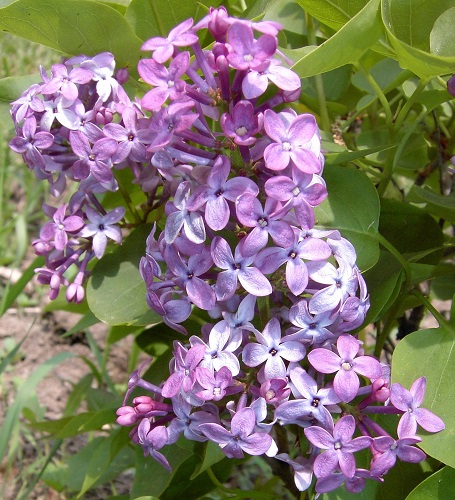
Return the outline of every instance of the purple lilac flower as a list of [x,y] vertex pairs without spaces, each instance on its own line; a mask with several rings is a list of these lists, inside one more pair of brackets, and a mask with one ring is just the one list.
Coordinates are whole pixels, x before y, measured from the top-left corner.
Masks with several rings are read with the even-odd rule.
[[[218,372],[214,374],[206,368],[199,366],[196,370],[196,377],[197,381],[201,386],[204,389],[195,393],[195,395],[205,401],[211,401],[209,400],[217,401],[221,400],[226,395],[227,389],[232,385],[232,373],[226,366],[222,366]],[[243,389],[239,386],[235,392],[239,392]],[[232,394],[233,390],[228,392]]]
[[166,38],[158,37],[154,37],[148,40],[142,45],[141,50],[147,51],[152,49],[153,53],[153,59],[159,63],[164,63],[173,55],[177,47],[182,47],[192,45],[198,41],[198,36],[190,31],[193,24],[193,19],[187,19],[171,30]]
[[274,142],[266,147],[264,153],[264,157],[267,168],[276,171],[284,170],[289,164],[292,161],[295,166],[303,172],[311,174],[318,174],[321,170],[321,162],[314,152],[309,149],[307,145],[316,133],[317,127],[314,116],[309,114],[303,114],[292,118],[291,123],[287,124],[283,119],[283,114],[278,114],[271,110],[267,110],[264,114],[264,127],[267,134]]
[[374,459],[371,466],[371,474],[375,476],[381,476],[385,474],[395,465],[397,458],[404,462],[418,463],[426,459],[426,455],[421,449],[412,446],[422,441],[417,437],[406,437],[396,440],[389,436],[380,436],[373,439],[373,447],[378,453]]
[[355,452],[370,446],[372,442],[371,438],[367,436],[362,436],[352,439],[356,426],[354,417],[351,415],[346,415],[341,417],[330,432],[321,427],[313,426],[304,429],[305,435],[312,444],[324,451],[316,457],[314,465],[314,472],[318,478],[327,476],[338,467],[345,476],[349,478],[353,478],[356,472],[356,465],[354,455]]
[[40,238],[48,241],[53,240],[56,250],[64,250],[68,243],[68,237],[67,233],[77,233],[84,225],[83,219],[77,215],[72,215],[66,216],[66,204],[64,204],[56,210],[53,216],[53,222],[49,222],[45,223],[40,232]]
[[296,457],[295,459],[291,459],[288,454],[284,453],[276,454],[275,458],[283,461],[289,464],[292,468],[294,472],[294,479],[296,486],[299,491],[306,491],[311,485],[313,477],[313,461],[300,456]]
[[380,378],[382,374],[381,364],[374,357],[368,356],[358,356],[361,344],[357,339],[350,335],[341,335],[337,341],[337,354],[328,349],[318,348],[311,351],[308,355],[308,359],[312,366],[318,371],[322,373],[336,373],[333,385],[335,391],[342,401],[347,402],[351,401],[357,394],[360,384],[357,373],[372,379]]
[[151,429],[151,425],[149,419],[143,419],[139,425],[138,430],[138,435],[139,441],[144,451],[145,456],[149,455],[169,471],[172,472],[171,466],[163,454],[157,451],[167,444],[168,438],[168,432],[165,426],[158,426]]
[[228,54],[227,59],[230,65],[234,68],[239,70],[256,69],[266,68],[270,59],[276,51],[277,45],[276,37],[267,34],[263,35],[257,40],[254,39],[252,30],[242,23],[236,22],[229,27],[228,35],[228,39],[232,52]]
[[288,361],[295,362],[302,360],[305,356],[306,352],[305,347],[300,342],[294,341],[282,341],[281,334],[281,327],[278,318],[272,318],[266,325],[262,333],[258,331],[254,331],[255,336],[258,343],[252,342],[247,344],[244,348],[242,354],[243,362],[248,366],[255,367],[265,362],[264,373],[267,379],[286,377],[286,368],[283,359]]
[[253,195],[247,193],[238,197],[236,201],[236,212],[239,222],[245,226],[253,228],[242,241],[242,252],[245,257],[256,255],[263,248],[267,245],[269,234],[275,244],[286,247],[292,243],[294,239],[294,233],[290,225],[286,221],[279,220],[283,214],[283,210],[282,206],[272,199],[267,198],[264,209],[259,200]]
[[226,136],[231,137],[236,144],[243,146],[249,146],[255,143],[257,139],[254,137],[259,131],[262,126],[263,120],[262,114],[255,114],[253,104],[249,101],[238,101],[230,113],[224,113],[221,118],[220,124]]
[[195,369],[203,358],[205,351],[205,346],[201,345],[196,345],[187,350],[179,343],[178,343],[174,352],[175,365],[175,369],[165,383],[162,389],[162,397],[175,397],[182,389],[186,394],[191,390],[195,380]]
[[437,416],[430,411],[419,406],[423,403],[426,386],[426,377],[419,377],[412,385],[409,391],[398,383],[393,384],[391,388],[390,400],[393,405],[404,413],[400,420],[397,430],[399,437],[414,437],[416,433],[418,424],[424,429],[429,432],[439,432],[445,428],[444,422]]
[[230,431],[219,424],[213,423],[200,424],[200,430],[211,440],[219,444],[224,453],[230,458],[243,458],[245,452],[251,455],[261,455],[267,452],[271,446],[273,441],[270,435],[264,432],[254,432],[254,428],[256,423],[256,417],[253,409],[246,407],[238,411],[232,418]]
[[211,330],[209,336],[208,343],[206,343],[197,336],[191,336],[190,341],[191,345],[204,344],[206,348],[204,360],[200,364],[212,372],[214,370],[219,371],[224,367],[228,368],[233,376],[239,375],[240,367],[238,358],[233,352],[240,346],[240,340],[231,339],[231,329],[229,325],[226,321],[220,321]]
[[223,229],[228,223],[230,215],[230,210],[227,200],[233,202],[242,194],[247,193],[254,195],[258,195],[258,189],[256,185],[252,180],[245,178],[236,178],[228,179],[231,168],[230,160],[224,156],[219,156],[215,161],[213,166],[207,179],[207,183],[196,188],[188,201],[187,206],[187,210],[199,210],[205,203],[205,219],[209,227],[216,231]]
[[340,471],[337,470],[332,472],[327,476],[318,478],[315,488],[316,492],[320,494],[332,491],[340,487],[344,483],[347,491],[351,493],[360,493],[364,488],[366,483],[366,479],[373,479],[377,481],[382,481],[379,477],[372,475],[369,470],[361,469],[356,469],[353,477],[348,477]]
[[283,424],[296,424],[304,427],[308,426],[316,420],[327,430],[333,429],[333,420],[330,412],[325,406],[330,406],[332,411],[337,407],[333,406],[340,402],[340,398],[336,394],[333,388],[318,388],[316,381],[311,377],[299,366],[293,366],[289,373],[293,386],[298,392],[298,398],[294,400],[285,402],[277,407],[275,414],[275,418]]
[[104,254],[106,248],[108,237],[120,245],[122,239],[121,229],[115,224],[122,220],[125,214],[125,207],[118,207],[109,212],[104,215],[99,214],[96,210],[89,206],[85,208],[87,217],[90,222],[83,227],[80,232],[79,235],[86,238],[91,237],[93,238],[92,246],[96,257],[100,259]]
[[87,83],[92,79],[93,75],[92,71],[82,68],[75,68],[69,71],[68,72],[68,67],[63,64],[54,64],[52,67],[52,73],[53,77],[49,82],[42,86],[41,91],[44,94],[53,94],[60,91],[64,98],[70,101],[75,101],[78,96],[78,89],[76,84],[83,84]]
[[233,296],[237,287],[237,281],[239,281],[246,291],[256,296],[265,296],[271,294],[272,288],[266,277],[255,267],[248,267],[253,263],[254,257],[247,257],[243,255],[238,244],[235,250],[235,257],[234,257],[227,241],[222,238],[217,236],[212,240],[211,249],[213,261],[220,268],[225,270],[219,273],[217,279],[215,286],[215,292],[218,300],[226,300]]
[[154,86],[155,88],[147,92],[141,100],[142,107],[149,110],[157,110],[164,104],[167,99],[174,101],[183,95],[186,84],[181,77],[187,70],[189,66],[189,52],[181,52],[173,59],[168,68],[152,59],[143,59],[139,61],[138,70],[140,77],[147,83]]

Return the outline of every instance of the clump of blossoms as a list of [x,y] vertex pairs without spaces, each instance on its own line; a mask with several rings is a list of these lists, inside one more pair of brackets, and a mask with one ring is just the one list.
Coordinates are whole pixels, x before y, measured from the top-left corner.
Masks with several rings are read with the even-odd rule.
[[[357,266],[355,248],[336,230],[316,230],[314,208],[326,198],[320,135],[314,115],[296,113],[290,104],[299,98],[301,82],[277,47],[278,23],[254,22],[232,18],[224,8],[213,9],[196,25],[190,18],[173,29],[166,38],[156,37],[144,42],[145,57],[138,64],[139,77],[149,86],[140,100],[131,101],[121,86],[127,77],[123,69],[115,73],[112,54],[75,57],[53,67],[50,74],[42,70],[42,82],[29,88],[12,106],[17,135],[10,144],[42,180],[47,180],[54,195],[62,194],[69,179],[77,188],[68,202],[58,207],[44,207],[51,220],[44,225],[34,245],[37,253],[46,257],[46,267],[37,270],[40,281],[49,284],[53,299],[65,284],[67,300],[81,302],[90,260],[103,256],[109,238],[121,244],[123,227],[126,231],[125,206],[104,209],[99,194],[118,189],[116,172],[127,168],[146,196],[141,222],[161,206],[166,216],[164,223],[154,223],[139,270],[147,288],[147,304],[177,333],[188,335],[185,322],[196,308],[207,312],[212,320],[185,342],[175,340],[169,378],[157,387],[142,378],[143,367],[132,374],[123,406],[117,412],[119,425],[132,426],[131,439],[170,471],[170,465],[160,450],[183,435],[189,440],[217,442],[228,458],[265,454],[291,465],[298,490],[307,490],[314,480],[317,493],[331,491],[344,483],[349,492],[361,492],[367,478],[380,481],[397,460],[419,463],[426,455],[418,448],[417,425],[433,433],[445,428],[440,418],[422,407],[426,380],[420,377],[409,390],[390,381],[390,368],[364,353],[363,344],[351,332],[362,325],[370,303],[366,286]],[[400,415],[396,438],[388,434],[372,417],[378,413]],[[372,457],[369,469],[357,468],[356,453],[368,448]],[[126,405],[136,386],[149,392]],[[204,50],[199,42],[212,36],[211,49]],[[77,267],[74,280],[69,284],[65,272]],[[304,433],[293,434],[299,426]]]

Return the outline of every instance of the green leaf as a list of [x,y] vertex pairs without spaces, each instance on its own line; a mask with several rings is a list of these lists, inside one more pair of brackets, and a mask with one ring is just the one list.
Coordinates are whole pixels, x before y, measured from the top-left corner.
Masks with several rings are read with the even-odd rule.
[[[143,451],[141,447],[136,447],[136,469],[130,497],[135,498],[150,494],[162,499],[161,495],[166,489],[177,472],[180,465],[184,463],[188,458],[192,456],[196,459],[192,452],[175,444],[162,448],[160,451],[168,460],[173,470],[172,475],[161,465],[150,457],[144,457]],[[195,459],[194,467],[197,465]]]
[[[453,0],[440,0],[436,2],[415,0],[381,0],[383,22],[389,39],[395,51],[401,67],[409,69],[419,76],[424,78],[452,73],[455,65],[455,56],[447,57],[430,53],[430,32],[434,24],[440,15],[453,6]],[[440,35],[437,30],[435,37],[439,39]]]
[[115,55],[118,66],[124,66],[135,67],[139,58],[139,51],[141,44],[141,40],[137,38],[124,18],[116,9],[95,1],[85,0],[47,0],[38,4],[33,0],[18,0],[0,9],[0,29],[21,37],[47,46],[68,54],[75,55],[81,54],[94,55],[100,52],[109,51]]
[[406,498],[406,500],[421,500],[450,498],[455,491],[455,470],[447,466],[432,475],[415,488]]
[[370,307],[368,311],[365,323],[371,323],[377,321],[389,308],[394,302],[401,289],[401,286],[404,279],[404,275],[401,265],[394,256],[387,252],[381,250],[379,259],[375,266],[364,273],[363,276],[367,284],[370,297]]
[[183,2],[179,0],[132,0],[129,4],[125,16],[126,20],[128,21],[136,35],[143,41],[156,36],[166,37],[171,29],[188,18],[192,18],[197,20],[204,15],[207,9],[203,8],[204,4],[207,6],[211,5],[216,6],[220,1],[208,2],[193,0],[186,0]]
[[360,11],[368,2],[368,0],[297,0],[298,4],[302,6],[305,11],[320,22],[336,30],[338,30]]
[[140,259],[145,253],[145,242],[150,230],[150,225],[142,225],[133,231],[124,241],[122,246],[118,247],[111,253],[104,256],[95,266],[87,286],[87,300],[90,308],[97,318],[110,325],[128,324],[133,325],[146,325],[161,322],[161,317],[149,309],[146,300],[146,287],[140,275],[138,266]]
[[[304,78],[326,72],[342,66],[348,64],[356,63],[365,52],[376,43],[383,31],[380,15],[379,6],[379,0],[371,0],[368,4],[336,33],[329,39],[295,63],[292,69],[298,73],[300,77]],[[293,59],[293,51],[286,51],[286,55]],[[347,46],[350,50],[345,50]]]
[[36,429],[53,434],[57,438],[68,438],[89,431],[100,430],[105,424],[112,424],[115,422],[116,418],[115,410],[111,408],[106,410],[81,413],[74,416],[64,418],[57,420],[38,422],[31,423],[31,426]]
[[376,189],[366,175],[354,168],[326,166],[323,176],[326,181],[329,194],[325,201],[314,210],[318,227],[337,229],[341,232],[342,236],[350,240],[357,250],[357,264],[361,270],[369,269],[376,263],[379,257],[379,245],[376,237],[379,223],[380,205]]
[[31,280],[35,274],[34,271],[35,268],[40,267],[44,264],[44,257],[36,257],[32,263],[26,268],[17,282],[13,285],[8,283],[4,292],[0,305],[0,317],[4,314],[7,309],[13,304],[15,300],[19,295],[25,287]]
[[407,198],[409,202],[420,203],[425,203],[425,209],[430,213],[447,220],[455,221],[455,198],[452,196],[448,196],[442,195],[433,191],[428,187],[422,187],[414,185],[411,190]]
[[204,472],[215,464],[226,458],[226,456],[220,447],[217,443],[208,440],[205,444],[205,452],[203,456],[203,460],[199,467],[196,468],[190,479],[192,480]]
[[0,79],[0,101],[3,101],[9,104],[11,102],[19,97],[22,93],[25,90],[33,84],[41,82],[41,77],[37,72],[37,74],[21,76],[12,77],[8,77]]
[[437,329],[420,330],[405,337],[397,346],[394,352],[392,363],[392,381],[401,383],[404,387],[409,388],[416,379],[423,376],[427,377],[427,386],[425,398],[422,407],[426,408],[442,418],[445,424],[445,430],[434,434],[426,433],[419,428],[419,435],[423,440],[419,445],[426,453],[450,466],[455,468],[455,455],[453,451],[455,447],[455,414],[453,406],[453,381],[455,377],[455,327],[448,325],[444,325]]
[[455,37],[455,33],[453,28],[455,24],[455,7],[452,7],[439,16],[434,25],[430,35],[430,48],[431,52],[437,55],[450,57],[454,55]]
[[325,154],[326,162],[327,165],[342,165],[354,160],[367,157],[372,154],[387,150],[396,147],[395,145],[391,146],[379,146],[374,148],[366,149],[362,149],[355,151],[345,151],[338,153],[331,153]]
[[381,212],[379,228],[379,232],[408,260],[414,256],[423,252],[428,254],[422,258],[422,262],[428,264],[437,264],[442,256],[442,246],[444,242],[444,236],[437,222],[421,208],[395,200],[382,199],[381,204]]

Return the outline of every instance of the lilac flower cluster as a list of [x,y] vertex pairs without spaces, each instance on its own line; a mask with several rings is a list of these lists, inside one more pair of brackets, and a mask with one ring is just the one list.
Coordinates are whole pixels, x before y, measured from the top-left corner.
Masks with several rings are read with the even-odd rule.
[[[62,286],[67,286],[66,297],[68,301],[81,302],[85,295],[83,285],[88,275],[88,264],[94,257],[102,258],[109,239],[121,244],[123,234],[118,224],[124,218],[125,208],[120,206],[107,211],[96,196],[107,191],[115,191],[118,187],[114,171],[128,166],[127,157],[141,151],[145,160],[145,146],[136,144],[133,135],[133,127],[137,120],[137,114],[121,85],[127,76],[123,69],[114,74],[115,62],[112,54],[102,53],[92,58],[85,56],[75,57],[52,67],[50,75],[41,67],[42,82],[31,86],[12,105],[11,113],[16,129],[16,136],[10,142],[10,148],[23,156],[25,162],[39,180],[47,180],[53,197],[60,197],[68,192],[73,193],[68,202],[57,207],[43,206],[44,213],[51,219],[42,228],[38,239],[33,242],[36,254],[46,256],[46,266],[36,270],[40,282],[50,286],[50,299],[56,299]],[[70,284],[67,278],[68,268],[77,269]],[[151,131],[142,131],[136,134],[142,138],[151,137]],[[123,126],[112,122],[116,115],[122,116]]]
[[[140,273],[147,287],[146,303],[176,332],[187,335],[186,319],[201,309],[213,320],[185,342],[175,340],[169,378],[157,387],[142,378],[142,368],[131,375],[124,404],[117,412],[119,425],[133,426],[131,437],[149,455],[170,470],[169,462],[159,450],[184,435],[189,440],[217,442],[228,458],[241,458],[246,454],[272,456],[291,465],[298,490],[306,490],[316,475],[316,492],[330,491],[344,483],[349,491],[361,491],[367,478],[380,480],[398,459],[416,463],[426,457],[418,447],[417,424],[434,433],[445,427],[440,418],[421,407],[426,381],[419,378],[409,392],[399,384],[390,384],[388,367],[364,353],[362,342],[349,333],[363,324],[369,305],[367,287],[356,264],[355,248],[336,230],[316,230],[314,208],[326,198],[320,135],[314,115],[299,114],[289,105],[299,97],[301,82],[277,47],[278,23],[237,20],[219,7],[194,25],[190,18],[173,29],[166,38],[156,37],[145,42],[142,48],[150,57],[140,60],[137,71],[147,87],[141,99],[131,102],[122,87],[123,72],[114,77],[114,62],[109,54],[74,58],[52,68],[52,77],[42,71],[43,83],[30,88],[12,107],[18,135],[10,144],[56,195],[64,191],[67,179],[77,182],[77,190],[68,203],[56,209],[44,207],[50,218],[34,245],[38,254],[46,255],[46,268],[39,270],[40,279],[50,285],[52,298],[66,281],[64,274],[73,263],[80,269],[67,291],[68,300],[82,301],[88,261],[103,256],[108,238],[120,243],[124,206],[105,211],[97,194],[118,189],[116,172],[127,167],[146,196],[141,220],[156,222],[146,242],[146,254],[140,262]],[[402,414],[395,440],[369,414]],[[373,457],[369,470],[357,468],[355,453],[369,447]],[[276,434],[284,430],[294,453],[276,443]],[[136,386],[152,393],[134,398],[132,407],[126,404]],[[208,51],[201,47],[199,34],[214,39]],[[301,426],[307,441],[292,433]],[[164,223],[159,220],[160,207],[165,213]]]

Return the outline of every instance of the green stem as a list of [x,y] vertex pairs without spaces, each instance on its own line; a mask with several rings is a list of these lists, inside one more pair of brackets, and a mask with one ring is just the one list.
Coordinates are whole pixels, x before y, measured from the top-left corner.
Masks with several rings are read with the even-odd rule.
[[417,87],[414,91],[401,110],[398,115],[395,122],[395,130],[399,131],[408,113],[428,83],[430,79],[421,79]]
[[389,102],[384,94],[382,90],[375,80],[364,67],[365,66],[361,65],[359,67],[361,71],[373,89],[377,96],[385,112],[386,118],[387,123],[392,124],[393,116],[390,106]]
[[[329,133],[331,130],[331,123],[328,111],[327,104],[323,82],[322,75],[318,74],[314,76],[315,87],[317,96],[319,104],[319,111],[321,122],[321,128]],[[317,46],[317,43],[315,27],[313,19],[309,14],[305,13],[306,19],[306,25],[309,44],[312,45]]]

